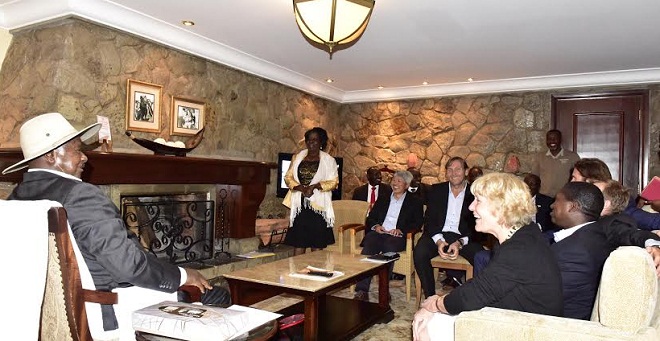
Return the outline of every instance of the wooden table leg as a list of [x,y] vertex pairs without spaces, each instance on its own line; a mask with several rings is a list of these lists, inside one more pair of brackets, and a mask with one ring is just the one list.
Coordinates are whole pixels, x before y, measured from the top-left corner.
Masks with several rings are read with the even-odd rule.
[[379,293],[379,298],[378,305],[386,309],[389,305],[389,282],[388,265],[381,267],[378,273]]
[[319,301],[319,297],[309,296],[305,298],[304,305],[304,340],[311,341],[318,340],[318,321]]

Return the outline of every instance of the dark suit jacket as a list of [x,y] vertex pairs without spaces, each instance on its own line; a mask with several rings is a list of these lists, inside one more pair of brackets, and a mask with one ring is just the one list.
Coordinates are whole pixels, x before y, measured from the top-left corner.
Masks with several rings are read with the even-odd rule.
[[550,206],[554,201],[554,199],[548,196],[538,193],[535,198],[536,208],[537,206],[536,223],[540,224],[543,232],[559,229],[552,223],[550,214],[551,210]]
[[[25,172],[23,182],[16,187],[8,199],[13,200],[32,200],[47,199],[61,203],[67,212],[68,220],[77,243],[89,269],[97,290],[109,291],[120,286],[132,285],[165,292],[175,292],[180,285],[181,275],[177,266],[159,260],[144,251],[134,234],[127,230],[117,208],[99,188],[91,184],[63,177],[45,171]],[[109,331],[117,328],[113,309],[111,305],[102,305],[104,328]]]
[[[423,222],[423,206],[421,202],[418,198],[407,193],[404,199],[397,221],[397,225],[396,227],[402,231],[404,235],[416,229],[420,229]],[[370,232],[372,226],[383,223],[387,214],[391,199],[391,195],[380,200],[377,200],[369,214],[366,220],[366,233]]]
[[643,247],[647,239],[659,239],[657,235],[647,231],[637,229],[637,225],[631,217],[621,214],[604,217],[597,221],[581,228],[570,236],[558,242],[551,245],[561,271],[564,302],[564,317],[588,320],[591,315],[604,263],[611,251],[620,246],[638,246]]
[[409,191],[411,190],[409,189],[408,188],[408,193],[410,194],[419,197],[423,205],[428,205],[428,193],[430,190],[431,186],[426,184],[422,183],[414,193]]
[[[443,182],[432,186],[428,196],[428,202],[425,217],[425,223],[424,228],[426,233],[431,237],[436,234],[441,232],[445,222],[447,213],[448,196],[450,189],[449,182]],[[470,191],[470,185],[468,184],[465,191],[465,195],[460,216],[459,229],[461,237],[468,236],[472,242],[475,235],[475,219],[473,213],[468,208],[474,199],[474,197]],[[452,242],[458,238],[447,241]]]
[[[370,185],[368,183],[363,185],[356,188],[353,193],[352,200],[368,201],[370,193],[369,194],[370,189]],[[380,200],[382,198],[389,197],[392,193],[392,189],[389,185],[380,183],[379,187],[378,194],[376,201]]]

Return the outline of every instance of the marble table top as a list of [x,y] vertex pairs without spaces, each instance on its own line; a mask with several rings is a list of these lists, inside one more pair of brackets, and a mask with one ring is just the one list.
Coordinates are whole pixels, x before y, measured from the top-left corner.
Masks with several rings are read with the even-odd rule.
[[[354,255],[328,251],[316,251],[248,268],[234,271],[223,275],[225,277],[231,279],[236,279],[265,284],[296,289],[305,291],[314,292],[324,289],[338,282],[349,278],[382,265],[378,263],[363,261],[364,255]],[[344,274],[326,281],[308,279],[289,276],[289,274],[294,273],[307,267],[311,266],[328,270],[340,272]]]

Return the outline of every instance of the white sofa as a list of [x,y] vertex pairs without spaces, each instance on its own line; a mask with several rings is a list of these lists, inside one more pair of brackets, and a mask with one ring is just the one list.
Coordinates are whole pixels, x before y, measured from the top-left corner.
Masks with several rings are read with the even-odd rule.
[[482,341],[497,340],[517,341],[522,340],[554,340],[558,341],[573,340],[587,341],[592,340],[660,340],[660,305],[658,305],[658,281],[652,259],[645,249],[630,246],[619,248],[611,253],[605,264],[594,309],[590,321],[579,320],[541,315],[494,308],[485,308],[481,310],[461,313],[455,322],[455,339],[463,341],[468,340]]

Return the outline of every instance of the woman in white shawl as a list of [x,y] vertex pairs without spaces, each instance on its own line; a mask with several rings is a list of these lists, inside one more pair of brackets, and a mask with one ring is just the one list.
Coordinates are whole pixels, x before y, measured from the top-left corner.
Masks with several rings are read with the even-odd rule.
[[332,206],[332,192],[338,185],[337,165],[334,158],[323,151],[327,146],[328,136],[326,131],[319,127],[315,127],[305,133],[305,142],[307,149],[303,150],[292,158],[292,162],[284,178],[289,190],[283,204],[291,209],[290,218],[290,226],[287,232],[284,243],[295,248],[294,253],[296,255],[304,253],[308,247],[313,251],[320,250],[335,242],[333,233],[334,213]]

